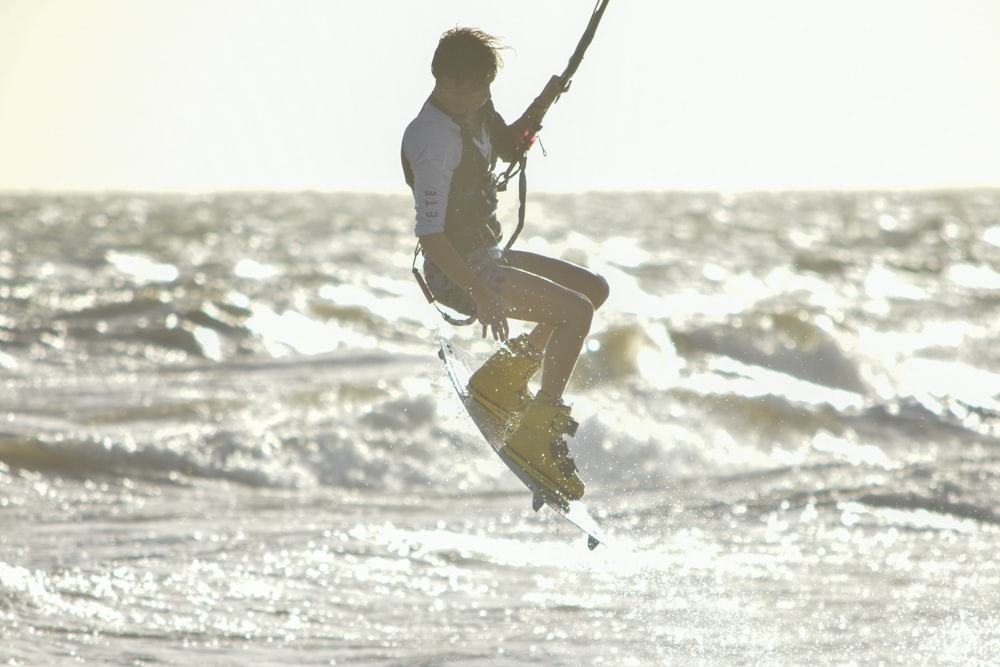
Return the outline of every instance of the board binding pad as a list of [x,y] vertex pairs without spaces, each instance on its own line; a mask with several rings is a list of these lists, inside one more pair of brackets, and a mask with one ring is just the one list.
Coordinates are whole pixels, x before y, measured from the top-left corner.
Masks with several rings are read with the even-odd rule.
[[467,412],[493,450],[505,464],[532,493],[532,507],[536,512],[546,505],[586,534],[588,548],[593,550],[600,544],[608,544],[596,522],[590,515],[584,503],[578,500],[569,501],[556,495],[534,478],[503,451],[505,443],[504,425],[500,419],[471,396],[467,387],[471,375],[481,364],[471,354],[446,338],[440,337],[439,356],[444,364],[448,377]]

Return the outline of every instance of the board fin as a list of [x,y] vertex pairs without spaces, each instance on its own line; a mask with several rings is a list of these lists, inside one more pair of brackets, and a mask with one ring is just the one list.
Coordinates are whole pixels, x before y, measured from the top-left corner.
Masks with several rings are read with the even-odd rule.
[[545,503],[545,499],[539,494],[535,494],[532,498],[532,507],[533,511],[537,512],[542,508]]
[[600,543],[598,539],[593,536],[588,534],[587,537],[587,545],[589,550],[594,550]]

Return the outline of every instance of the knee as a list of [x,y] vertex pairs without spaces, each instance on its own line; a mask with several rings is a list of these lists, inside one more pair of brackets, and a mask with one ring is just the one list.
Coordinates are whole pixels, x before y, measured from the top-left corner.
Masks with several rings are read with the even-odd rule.
[[610,287],[606,279],[601,274],[594,274],[592,282],[587,292],[588,297],[594,310],[598,309],[608,299],[610,292]]

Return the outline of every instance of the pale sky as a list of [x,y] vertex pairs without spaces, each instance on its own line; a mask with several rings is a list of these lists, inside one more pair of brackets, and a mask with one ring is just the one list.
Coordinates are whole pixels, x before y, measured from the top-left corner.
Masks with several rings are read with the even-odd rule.
[[[268,0],[0,0],[0,190],[84,190],[289,189],[405,191],[398,160],[401,133],[431,90],[430,59],[440,33],[456,25],[473,25],[498,35],[512,47],[493,90],[496,107],[511,121],[519,115],[551,74],[561,72],[595,4],[590,0]],[[541,135],[548,156],[533,148],[528,167],[534,191],[620,190],[1000,187],[1000,0],[612,0],[599,32],[569,91],[551,110]]]

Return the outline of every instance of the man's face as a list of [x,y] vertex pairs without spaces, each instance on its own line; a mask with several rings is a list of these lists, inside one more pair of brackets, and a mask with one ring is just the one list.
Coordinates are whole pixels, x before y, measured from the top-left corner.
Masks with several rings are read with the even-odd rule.
[[448,111],[456,115],[464,115],[480,108],[490,99],[491,91],[491,83],[488,79],[480,82],[463,83],[459,84],[448,78],[442,78],[437,85],[439,101],[446,107]]

